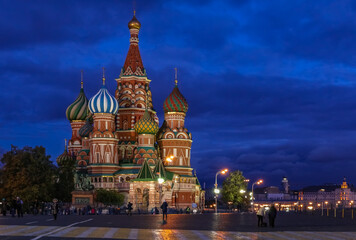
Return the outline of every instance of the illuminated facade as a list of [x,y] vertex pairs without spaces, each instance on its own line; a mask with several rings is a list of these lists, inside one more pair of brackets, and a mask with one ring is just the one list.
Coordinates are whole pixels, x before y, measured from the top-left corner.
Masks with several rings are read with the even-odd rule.
[[356,200],[356,189],[348,185],[345,178],[344,179],[341,185],[331,185],[313,186],[307,187],[299,191],[298,198],[299,204],[303,205],[304,207],[313,206],[314,208],[318,207],[320,208],[322,204],[324,207],[353,207],[353,205]]
[[[139,31],[142,26],[134,15],[128,25],[130,33],[130,43],[127,56],[119,76],[116,80],[117,88],[114,96],[110,94],[105,84],[105,75],[103,74],[101,90],[88,101],[85,95],[82,81],[80,93],[77,99],[67,108],[66,115],[72,127],[72,135],[68,145],[69,154],[76,157],[77,166],[76,183],[76,189],[73,193],[73,203],[80,204],[88,203],[89,199],[85,194],[92,195],[92,189],[104,188],[117,190],[126,196],[126,201],[134,202],[134,208],[149,209],[156,206],[165,199],[170,207],[183,208],[195,204],[202,207],[204,200],[204,194],[198,180],[191,167],[191,152],[192,136],[185,126],[185,119],[188,108],[187,101],[178,89],[177,73],[173,90],[164,103],[164,121],[160,129],[158,125],[159,121],[153,106],[150,85],[139,51]],[[165,180],[161,184],[157,181],[160,176]],[[81,184],[89,181],[91,187]]]

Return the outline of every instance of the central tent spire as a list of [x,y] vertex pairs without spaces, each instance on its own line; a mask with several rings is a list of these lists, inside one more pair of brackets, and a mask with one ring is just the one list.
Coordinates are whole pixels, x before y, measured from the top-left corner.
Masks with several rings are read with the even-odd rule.
[[145,70],[142,61],[140,54],[138,45],[139,39],[138,37],[139,31],[141,27],[141,23],[137,20],[136,16],[136,12],[134,10],[134,14],[133,17],[129,23],[128,22],[128,26],[130,33],[130,45],[128,53],[121,73],[122,76],[146,76]]

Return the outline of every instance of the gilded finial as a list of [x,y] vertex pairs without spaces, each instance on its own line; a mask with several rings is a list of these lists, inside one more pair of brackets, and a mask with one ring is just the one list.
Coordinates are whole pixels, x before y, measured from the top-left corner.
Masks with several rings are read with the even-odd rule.
[[83,70],[81,70],[81,87],[83,90]]
[[175,84],[177,87],[178,82],[177,75],[177,68],[173,68],[175,69]]
[[103,74],[102,77],[103,85],[105,85],[105,69],[103,66],[102,70]]
[[133,14],[135,17],[136,10],[133,10]]

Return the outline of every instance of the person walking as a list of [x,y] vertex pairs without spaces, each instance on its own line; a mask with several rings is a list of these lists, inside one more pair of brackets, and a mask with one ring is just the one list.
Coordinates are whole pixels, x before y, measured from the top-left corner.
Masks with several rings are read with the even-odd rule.
[[59,210],[58,201],[55,197],[55,199],[53,199],[53,206],[52,204],[53,211],[53,215],[55,221],[57,219],[57,217]]
[[2,201],[2,215],[5,216],[6,216],[7,210],[7,202],[5,198],[3,198]]
[[130,215],[131,217],[132,213],[132,204],[130,201],[127,206],[128,211],[127,214],[128,215]]
[[23,209],[22,211],[23,207],[23,201],[19,198],[21,197],[17,197],[16,199],[17,213],[17,214],[19,218],[22,217],[23,217]]
[[274,227],[274,224],[277,213],[277,210],[274,205],[275,204],[271,204],[271,206],[268,214],[269,220],[269,225],[270,227]]
[[163,221],[165,221],[165,217],[166,215],[166,219],[167,221],[167,216],[168,206],[168,202],[167,204],[166,199],[161,206],[163,217]]
[[257,212],[258,223],[258,227],[263,227],[264,223],[263,221],[264,215],[264,207],[260,207],[258,211]]

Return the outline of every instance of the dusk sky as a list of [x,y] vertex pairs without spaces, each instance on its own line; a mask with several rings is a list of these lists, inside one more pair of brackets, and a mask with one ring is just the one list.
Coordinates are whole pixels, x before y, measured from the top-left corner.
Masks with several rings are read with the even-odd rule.
[[[174,67],[178,68],[179,87],[189,104],[186,125],[193,137],[191,162],[201,182],[212,186],[215,174],[220,169],[241,170],[247,178],[254,180],[261,177],[265,180],[265,185],[280,185],[283,176],[287,176],[293,190],[307,185],[330,183],[341,183],[344,175],[351,184],[356,182],[356,1],[341,0],[337,1],[264,1],[234,0],[143,1],[136,1],[136,15],[141,24],[139,43],[142,60],[151,83],[153,103],[162,124],[163,120],[163,101],[170,93],[174,85]],[[21,147],[43,145],[53,161],[64,150],[64,138],[71,138],[71,127],[65,115],[66,108],[77,98],[80,88],[80,71],[84,69],[84,90],[89,100],[101,87],[101,67],[106,67],[108,89],[113,93],[129,47],[129,31],[127,25],[133,14],[133,1],[92,1],[16,1],[2,0],[0,4],[0,74],[1,80],[0,143],[1,153],[10,150],[11,144]]]

